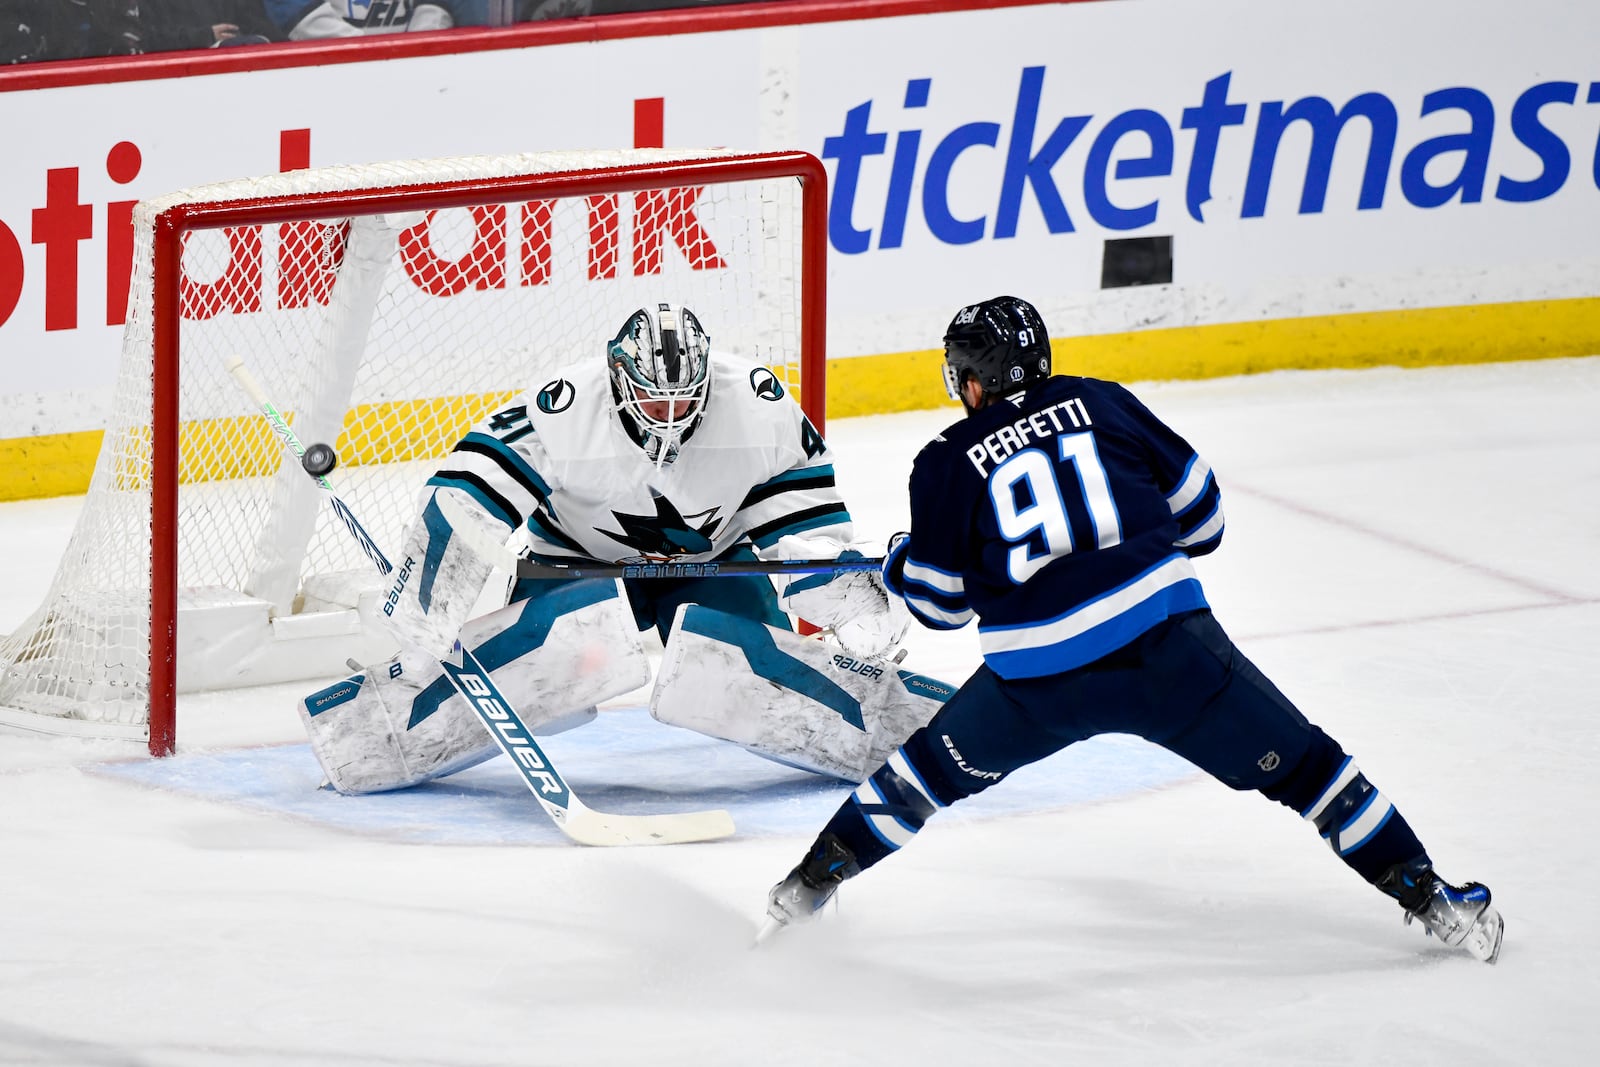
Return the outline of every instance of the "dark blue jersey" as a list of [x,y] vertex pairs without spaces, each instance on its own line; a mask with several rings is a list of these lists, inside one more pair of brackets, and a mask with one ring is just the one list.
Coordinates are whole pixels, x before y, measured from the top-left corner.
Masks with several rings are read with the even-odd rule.
[[909,484],[912,524],[903,573],[906,603],[918,620],[935,629],[954,629],[977,617],[985,662],[1001,677],[1036,677],[1073,669],[1119,648],[1172,614],[1208,606],[1189,558],[1216,548],[1224,530],[1219,491],[1209,467],[1184,440],[1117,383],[1057,375],[1033,387],[1017,402],[1001,401],[948,428],[918,453]]

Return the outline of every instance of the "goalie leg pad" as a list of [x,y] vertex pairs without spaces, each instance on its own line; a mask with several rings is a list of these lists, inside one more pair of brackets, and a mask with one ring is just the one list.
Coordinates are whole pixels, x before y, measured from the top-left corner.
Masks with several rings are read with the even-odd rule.
[[[548,736],[593,720],[598,702],[643,686],[651,673],[629,611],[614,581],[569,582],[548,595],[516,603],[468,623],[459,640],[480,659],[535,736]],[[300,705],[301,719],[329,783],[341,793],[362,794],[403,788],[459,771],[491,757],[499,751],[477,715],[459,695],[436,661],[420,672],[404,670],[398,657],[305,698]]]
[[733,742],[765,758],[854,783],[861,781],[915,730],[926,723],[956,689],[942,682],[896,668],[891,662],[855,658],[830,644],[698,605],[681,607],[659,669],[649,708],[658,721]]

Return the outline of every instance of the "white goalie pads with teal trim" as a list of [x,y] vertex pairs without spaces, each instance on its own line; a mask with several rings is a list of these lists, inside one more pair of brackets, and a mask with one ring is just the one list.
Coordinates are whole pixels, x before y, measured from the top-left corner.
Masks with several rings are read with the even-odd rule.
[[956,687],[897,667],[890,661],[855,658],[836,645],[693,604],[680,608],[657,675],[649,709],[656,720],[736,743],[774,761],[855,783],[863,780],[916,729],[925,724],[954,692]]
[[[596,715],[594,704],[647,684],[651,673],[632,615],[615,579],[571,582],[546,595],[513,604],[472,621],[461,631],[460,644],[472,650],[535,736],[546,736],[590,722]],[[398,656],[308,696],[300,705],[301,718],[329,784],[343,794],[363,794],[403,788],[459,771],[491,757],[499,751],[476,713],[467,706],[435,660],[418,676],[403,669]]]

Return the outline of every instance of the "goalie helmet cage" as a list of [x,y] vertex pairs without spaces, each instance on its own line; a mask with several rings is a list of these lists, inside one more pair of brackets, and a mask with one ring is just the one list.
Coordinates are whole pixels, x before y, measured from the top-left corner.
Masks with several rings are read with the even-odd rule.
[[427,160],[305,170],[190,189],[136,206],[130,299],[112,413],[79,520],[43,604],[0,647],[0,724],[45,732],[145,740],[153,756],[175,751],[177,693],[343,674],[348,656],[368,663],[392,653],[392,644],[361,621],[379,607],[387,585],[223,365],[239,355],[305,444],[334,443],[341,462],[330,478],[380,545],[399,546],[425,479],[467,430],[550,380],[554,368],[603,354],[605,344],[635,308],[666,300],[692,308],[717,349],[772,366],[820,430],[824,427],[826,174],[812,154],[640,149]]

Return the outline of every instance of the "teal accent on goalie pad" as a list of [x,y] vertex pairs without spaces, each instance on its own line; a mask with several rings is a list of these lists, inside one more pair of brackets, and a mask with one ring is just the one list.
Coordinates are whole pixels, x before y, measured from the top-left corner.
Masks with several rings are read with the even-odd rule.
[[431,610],[432,589],[445,552],[453,535],[453,529],[439,507],[436,495],[430,497],[422,517],[429,534],[428,547],[419,578],[418,601],[425,612]]
[[936,700],[942,703],[947,701],[957,691],[956,687],[933,678],[907,671],[898,671],[897,673],[902,685],[911,693]]
[[[432,845],[576,847],[550,821],[508,760],[499,756],[457,774],[407,790],[350,798],[319,787],[324,775],[308,745],[300,744],[183,753],[162,760],[134,759],[87,766],[90,773],[207,802],[304,821],[363,838]],[[726,807],[738,828],[734,839],[707,847],[724,848],[739,841],[783,837],[803,849],[855,787],[754,756],[738,746],[656,722],[642,707],[606,708],[592,724],[538,741],[583,804],[605,813],[648,814]],[[1002,785],[939,812],[934,822],[941,826],[1112,801],[1201,776],[1192,766],[1156,746],[1125,734],[1094,737],[1010,774]]]
[[[548,637],[553,622],[562,615],[616,596],[616,585],[610,578],[555,582],[551,592],[525,600],[520,615],[514,624],[471,650],[486,670],[492,671],[542,646]],[[435,712],[456,691],[448,678],[441,676],[420,692],[414,701],[407,728],[411,730]]]
[[304,699],[308,715],[313,717],[349,701],[356,697],[364,681],[364,675],[358,674],[312,694]]
[[860,702],[820,672],[778,649],[773,640],[771,631],[761,624],[735,616],[690,605],[685,611],[681,625],[684,630],[739,648],[755,674],[808,697],[833,710],[857,729],[865,730]]

